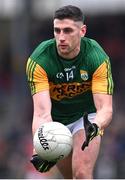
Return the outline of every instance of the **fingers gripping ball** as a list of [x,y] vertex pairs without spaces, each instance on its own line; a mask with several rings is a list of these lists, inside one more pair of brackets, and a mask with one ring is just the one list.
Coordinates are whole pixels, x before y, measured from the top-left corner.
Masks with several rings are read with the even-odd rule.
[[62,124],[58,122],[48,122],[43,124],[37,129],[37,130],[34,136],[33,141],[35,150],[38,155],[43,159],[49,161],[54,161],[62,159],[69,155],[72,149],[72,135],[68,128]]

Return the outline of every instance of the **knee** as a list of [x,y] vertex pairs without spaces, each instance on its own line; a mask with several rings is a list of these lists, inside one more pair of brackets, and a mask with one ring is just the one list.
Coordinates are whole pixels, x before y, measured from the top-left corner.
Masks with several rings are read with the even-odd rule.
[[74,170],[73,173],[73,179],[93,179],[93,174],[92,169],[82,168],[77,168],[77,170]]

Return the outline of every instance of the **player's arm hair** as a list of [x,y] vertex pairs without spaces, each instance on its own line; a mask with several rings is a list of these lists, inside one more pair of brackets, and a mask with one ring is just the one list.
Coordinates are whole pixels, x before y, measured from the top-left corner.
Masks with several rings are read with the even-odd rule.
[[113,110],[112,103],[112,95],[104,94],[99,93],[97,94],[93,94],[94,101],[97,111],[96,116],[94,120],[94,122],[98,125],[100,129],[103,129],[107,127],[110,123],[112,119]]
[[49,90],[45,90],[45,91],[40,92],[33,95],[33,104],[34,108],[33,117],[32,129],[33,133],[34,134],[36,130],[40,125],[41,124],[47,122],[52,121],[51,112],[51,102],[50,97]]

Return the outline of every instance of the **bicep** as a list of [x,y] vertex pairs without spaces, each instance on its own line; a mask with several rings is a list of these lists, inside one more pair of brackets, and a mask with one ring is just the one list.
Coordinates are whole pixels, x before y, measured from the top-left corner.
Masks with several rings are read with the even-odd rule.
[[108,61],[104,61],[104,63],[100,65],[93,75],[92,82],[92,91],[94,99],[94,102],[97,110],[99,110],[103,108],[104,109],[107,111],[109,110],[107,109],[108,107],[110,111],[112,108],[112,101],[113,87],[113,83],[111,71],[110,64],[111,63],[107,60]]
[[34,61],[33,60],[29,58],[27,63],[26,72],[28,81],[30,86],[31,92],[33,99],[33,122],[32,124],[33,134],[36,130],[42,123],[47,122],[52,120],[51,115],[51,103],[49,91],[49,84],[47,74],[43,68]]
[[93,94],[93,95],[95,106],[97,110],[98,111],[102,109],[107,109],[108,111],[111,110],[112,112],[112,95],[97,93],[98,94]]
[[51,104],[49,90],[44,90],[46,91],[39,92],[33,95],[33,99],[34,111],[34,115],[41,116],[45,113],[50,113],[51,109]]
[[34,106],[33,115],[33,119],[32,128],[33,134],[34,134],[37,128],[43,123],[52,121],[51,112],[51,102],[49,92],[49,90],[44,90],[46,91],[42,91],[33,95],[33,108]]

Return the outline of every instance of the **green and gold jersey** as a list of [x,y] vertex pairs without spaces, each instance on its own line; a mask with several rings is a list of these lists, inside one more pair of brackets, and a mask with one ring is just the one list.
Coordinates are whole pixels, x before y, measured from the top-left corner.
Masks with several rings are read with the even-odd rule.
[[81,43],[80,52],[76,58],[70,60],[64,59],[58,55],[56,48],[56,44],[55,39],[48,40],[41,43],[32,54],[28,60],[27,65],[27,69],[26,69],[28,80],[31,90],[32,95],[38,92],[44,91],[49,89],[52,103],[52,117],[54,121],[58,121],[64,124],[68,124],[73,122],[79,119],[83,114],[85,112],[91,113],[96,111],[94,103],[92,94],[94,93],[113,94],[113,83],[109,58],[107,55],[97,42],[91,39],[85,37],[81,39]]

